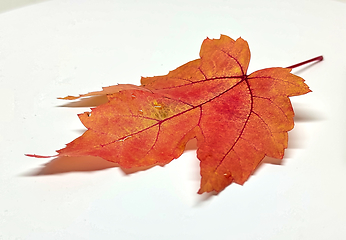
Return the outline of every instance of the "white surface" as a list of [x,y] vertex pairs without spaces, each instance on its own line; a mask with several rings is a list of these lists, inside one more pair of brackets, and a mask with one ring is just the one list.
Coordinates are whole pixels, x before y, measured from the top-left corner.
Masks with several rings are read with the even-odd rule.
[[[1,0],[0,5],[0,145],[0,239],[235,239],[240,240],[253,239],[346,239],[346,209],[345,92],[346,82],[346,0],[301,0],[203,1],[199,0],[139,1],[83,0],[19,1]],[[139,84],[140,76],[162,75],[191,60],[198,58],[200,45],[205,37],[218,38],[221,33],[236,39],[240,36],[249,42],[252,55],[249,72],[266,67],[287,66],[323,54],[326,60],[310,67],[297,69],[295,73],[305,78],[313,93],[292,99],[297,116],[296,127],[290,134],[289,148],[281,165],[263,164],[244,186],[231,185],[218,195],[207,198],[196,194],[199,186],[199,168],[194,149],[187,151],[182,157],[163,168],[156,167],[147,171],[126,175],[109,163],[92,161],[72,163],[57,163],[48,159],[25,158],[24,153],[50,155],[81,134],[83,127],[75,115],[88,109],[59,107],[65,103],[57,97],[94,91],[118,83]]]

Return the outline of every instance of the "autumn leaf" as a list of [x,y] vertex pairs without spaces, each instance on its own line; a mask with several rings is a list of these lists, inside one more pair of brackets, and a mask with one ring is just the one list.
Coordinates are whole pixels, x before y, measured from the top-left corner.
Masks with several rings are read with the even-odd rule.
[[146,167],[157,165],[164,165],[177,158],[183,153],[186,143],[193,138],[197,139],[197,156],[200,161],[201,179],[200,193],[214,191],[219,192],[233,182],[243,184],[254,171],[264,157],[282,158],[288,142],[288,131],[294,127],[293,117],[294,113],[288,97],[311,92],[303,79],[290,73],[291,68],[271,68],[260,70],[247,76],[247,71],[250,59],[250,52],[247,42],[240,37],[236,41],[222,34],[220,39],[205,39],[202,45],[199,59],[187,63],[163,76],[142,78],[141,86],[127,85],[118,85],[106,88],[100,91],[73,97],[69,96],[63,99],[73,99],[102,94],[107,95],[108,102],[78,116],[87,129],[85,133],[62,149],[57,151],[59,156],[97,156],[109,161],[117,163],[123,168]]

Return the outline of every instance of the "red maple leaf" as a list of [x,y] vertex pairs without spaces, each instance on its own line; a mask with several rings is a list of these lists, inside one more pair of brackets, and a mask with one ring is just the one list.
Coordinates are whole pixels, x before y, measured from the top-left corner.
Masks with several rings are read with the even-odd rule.
[[[78,96],[83,97],[103,94],[107,95],[108,102],[80,115],[80,119],[87,129],[85,133],[62,149],[57,151],[59,156],[97,156],[109,161],[117,163],[123,168],[146,167],[157,165],[165,165],[182,154],[187,142],[193,138],[197,139],[197,156],[200,161],[201,175],[201,185],[198,193],[215,191],[219,192],[233,182],[243,184],[253,172],[264,157],[282,158],[288,141],[287,132],[294,127],[293,119],[294,113],[288,97],[311,92],[303,79],[290,73],[291,68],[271,68],[260,70],[247,76],[247,70],[250,58],[250,52],[247,42],[240,38],[235,41],[227,36],[221,35],[220,39],[205,39],[202,45],[199,59],[187,63],[164,76],[142,78],[140,86],[124,84],[106,88],[102,91]],[[77,99],[69,96],[64,99]]]

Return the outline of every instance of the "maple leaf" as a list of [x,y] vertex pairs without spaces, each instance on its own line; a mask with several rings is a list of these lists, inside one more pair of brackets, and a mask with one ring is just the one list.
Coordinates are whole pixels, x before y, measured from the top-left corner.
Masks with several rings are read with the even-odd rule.
[[141,78],[141,86],[126,84],[108,87],[98,92],[94,92],[76,97],[69,96],[63,99],[71,99],[102,94],[107,95],[108,102],[78,116],[87,129],[85,133],[58,151],[58,156],[97,156],[109,161],[116,162],[123,168],[146,167],[157,165],[163,166],[182,154],[187,142],[193,138],[197,138],[197,156],[200,161],[201,177],[201,185],[198,193],[215,191],[219,192],[233,182],[243,184],[253,172],[264,157],[282,158],[288,141],[288,131],[294,127],[293,119],[294,113],[288,97],[311,92],[303,79],[290,73],[291,68],[271,68],[260,70],[247,76],[247,70],[250,59],[250,52],[247,42],[241,38],[234,40],[222,34],[220,39],[205,39],[201,47],[200,59],[189,62],[163,76]]

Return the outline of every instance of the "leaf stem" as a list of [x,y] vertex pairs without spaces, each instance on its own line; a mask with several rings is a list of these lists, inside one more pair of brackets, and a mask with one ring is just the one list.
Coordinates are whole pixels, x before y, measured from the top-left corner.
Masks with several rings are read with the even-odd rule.
[[321,61],[323,60],[323,56],[322,55],[311,59],[297,64],[296,64],[285,68],[290,68],[292,69],[306,64],[312,62],[317,61]]

